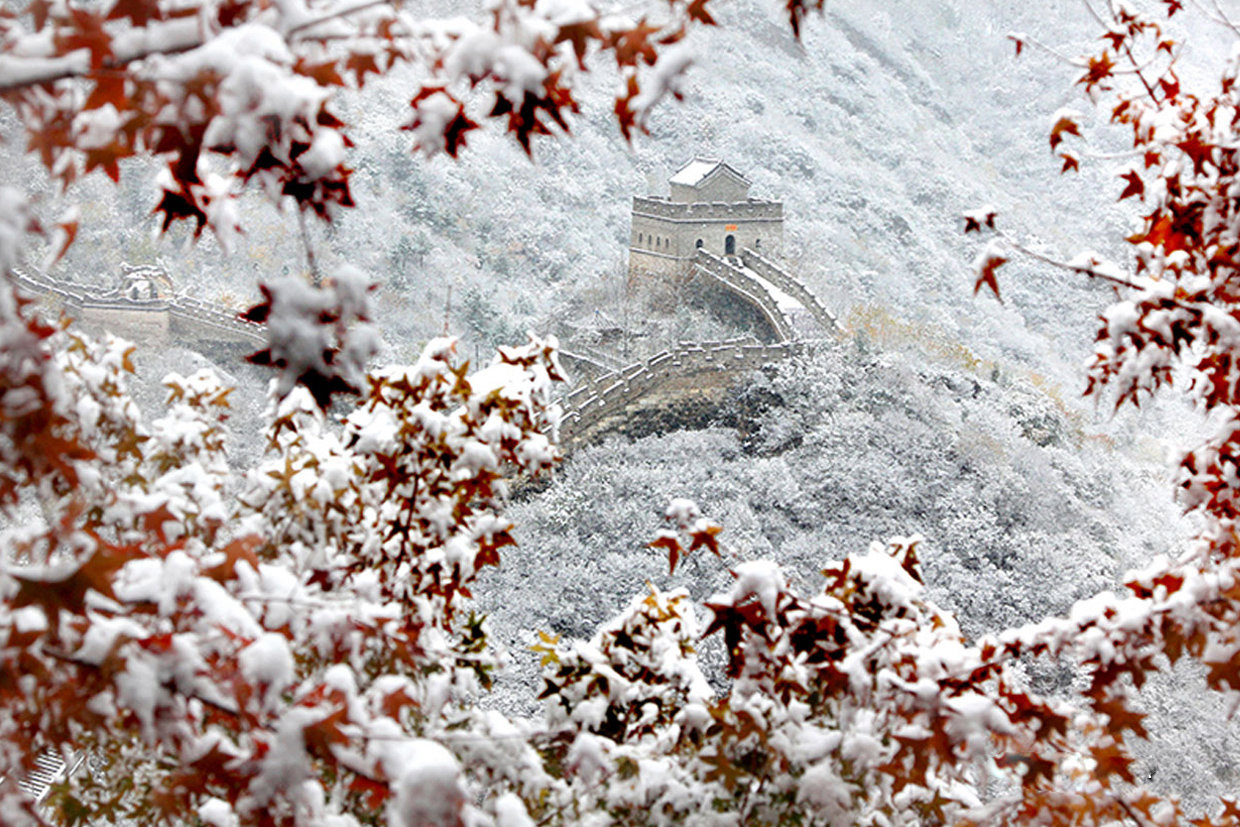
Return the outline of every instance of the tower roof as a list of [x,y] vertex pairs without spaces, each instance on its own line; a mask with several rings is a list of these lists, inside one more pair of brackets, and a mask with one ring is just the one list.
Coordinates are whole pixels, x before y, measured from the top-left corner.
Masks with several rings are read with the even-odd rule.
[[679,169],[669,180],[669,184],[692,187],[698,187],[710,178],[725,171],[739,181],[747,185],[751,183],[747,178],[730,166],[718,159],[694,158]]

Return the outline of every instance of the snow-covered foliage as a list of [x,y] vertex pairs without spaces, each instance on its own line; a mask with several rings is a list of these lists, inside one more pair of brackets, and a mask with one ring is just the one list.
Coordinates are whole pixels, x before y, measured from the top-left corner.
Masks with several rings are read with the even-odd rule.
[[[223,823],[350,824],[350,809],[387,803],[394,824],[458,824],[469,810],[462,764],[443,743],[425,738],[470,721],[472,694],[488,684],[495,662],[481,621],[464,603],[480,568],[497,563],[511,526],[497,511],[501,467],[536,475],[557,457],[542,429],[554,425],[549,383],[558,375],[552,343],[505,349],[491,366],[469,374],[456,358],[452,340],[434,341],[416,364],[366,377],[367,398],[342,427],[332,427],[304,388],[271,399],[269,455],[241,480],[224,459],[222,426],[230,393],[208,372],[166,378],[168,413],[147,424],[125,390],[132,346],[113,340],[101,344],[40,325],[23,308],[6,330],[26,332],[26,371],[8,382],[6,490],[11,509],[37,501],[44,519],[6,528],[0,587],[7,604],[0,667],[5,677],[4,775],[19,774],[43,745],[98,751],[101,761],[51,812],[67,819],[85,806],[93,817],[173,824],[195,810]],[[3,788],[7,824],[37,823],[35,812],[12,785]]]

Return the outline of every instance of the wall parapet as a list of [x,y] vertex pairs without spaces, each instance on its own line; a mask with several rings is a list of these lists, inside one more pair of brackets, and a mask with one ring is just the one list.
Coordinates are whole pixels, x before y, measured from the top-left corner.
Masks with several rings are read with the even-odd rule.
[[781,268],[752,249],[744,248],[741,254],[741,261],[750,269],[779,289],[798,301],[811,315],[824,331],[831,334],[839,334],[839,326],[836,318],[807,286],[786,272]]
[[182,294],[173,298],[132,299],[118,296],[92,295],[41,275],[33,275],[13,268],[12,275],[17,286],[32,293],[54,296],[74,310],[116,311],[139,314],[160,314],[172,321],[180,322],[191,331],[190,338],[203,338],[202,333],[209,333],[218,340],[237,342],[260,347],[267,343],[263,325],[247,321],[215,304]]
[[761,283],[754,280],[742,269],[700,248],[693,259],[695,271],[703,274],[719,283],[748,302],[760,311],[780,341],[789,341],[797,338],[791,320],[786,317],[775,300]]
[[734,203],[716,202],[680,203],[650,198],[633,197],[633,215],[676,221],[710,221],[783,220],[783,204],[779,202],[754,200]]
[[757,369],[773,361],[785,359],[805,352],[809,345],[801,342],[759,343],[746,338],[722,341],[694,343],[684,342],[616,371],[601,375],[578,387],[562,398],[561,441],[567,443],[586,432],[601,421],[619,413],[657,386],[676,378],[685,378],[708,372],[733,373]]

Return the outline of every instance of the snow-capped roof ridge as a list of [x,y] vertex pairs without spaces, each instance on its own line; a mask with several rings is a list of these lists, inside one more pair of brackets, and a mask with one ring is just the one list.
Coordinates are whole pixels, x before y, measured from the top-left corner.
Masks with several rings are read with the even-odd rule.
[[693,156],[695,157],[682,166],[668,181],[673,184],[696,187],[721,169],[725,169],[745,183],[750,183],[746,177],[729,165],[720,159],[702,156]]

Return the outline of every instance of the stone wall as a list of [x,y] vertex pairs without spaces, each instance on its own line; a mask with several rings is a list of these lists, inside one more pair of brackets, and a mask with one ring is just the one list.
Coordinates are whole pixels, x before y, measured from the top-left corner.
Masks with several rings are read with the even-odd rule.
[[733,294],[747,302],[762,314],[777,341],[790,341],[797,338],[790,321],[764,286],[752,279],[746,271],[733,265],[726,260],[701,250],[693,260],[694,272],[705,278],[713,280],[729,290]]
[[796,299],[811,315],[825,333],[837,334],[840,328],[835,317],[805,285],[779,268],[776,264],[749,248],[743,248],[740,254],[744,265],[779,289]]
[[680,204],[657,198],[634,198],[630,247],[630,275],[681,275],[689,273],[691,260],[699,248],[718,256],[737,254],[746,247],[762,251],[764,255],[778,256],[783,248],[783,209],[781,203],[755,200],[733,203],[714,202],[710,203]]
[[140,346],[165,346],[170,342],[169,329],[169,317],[166,306],[147,309],[130,308],[111,306],[81,306],[77,313],[80,323],[88,330],[105,330],[122,336]]
[[629,416],[638,400],[651,395],[662,405],[679,396],[695,396],[725,388],[741,373],[806,351],[801,343],[756,344],[747,340],[708,343],[684,343],[620,370],[600,375],[577,387],[562,400],[564,415],[561,425],[562,443],[567,447],[589,441],[620,419]]
[[264,326],[241,320],[233,310],[185,295],[175,297],[134,300],[116,296],[97,296],[86,293],[82,287],[14,270],[12,276],[19,286],[61,309],[67,310],[89,328],[115,331],[140,344],[165,344],[173,340],[194,341],[199,347],[205,343],[254,349],[266,345]]
[[645,278],[679,279],[687,276],[690,270],[691,260],[634,248],[630,248],[629,271],[629,280],[638,281]]

